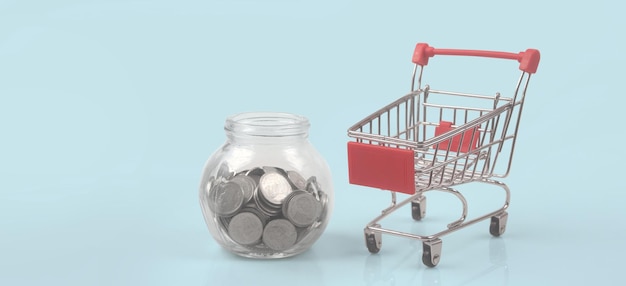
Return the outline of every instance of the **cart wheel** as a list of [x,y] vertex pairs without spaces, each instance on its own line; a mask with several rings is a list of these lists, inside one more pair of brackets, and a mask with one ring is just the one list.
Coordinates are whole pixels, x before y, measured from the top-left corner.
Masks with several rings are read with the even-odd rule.
[[435,267],[439,263],[441,255],[442,247],[442,241],[439,239],[435,239],[435,240],[423,242],[423,248],[422,261],[426,266],[431,267]]
[[[366,228],[365,231],[365,240],[367,248],[370,253],[375,254],[379,252],[382,246],[382,236],[380,232],[374,232]],[[380,224],[376,224],[372,226],[379,227],[380,227]]]
[[411,207],[412,217],[414,220],[418,221],[425,217],[426,211],[426,197],[424,196],[420,196],[420,197],[412,201],[411,202]]
[[491,221],[489,230],[491,234],[492,235],[497,237],[501,235],[505,232],[506,228],[507,218],[508,220],[508,213],[506,212],[501,213],[501,214],[494,216],[491,217]]

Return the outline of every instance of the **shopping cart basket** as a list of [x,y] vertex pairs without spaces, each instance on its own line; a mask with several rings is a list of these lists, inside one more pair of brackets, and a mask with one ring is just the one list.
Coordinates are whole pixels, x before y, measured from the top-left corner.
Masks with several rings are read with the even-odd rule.
[[[504,233],[508,216],[507,210],[510,198],[510,191],[506,184],[494,179],[506,177],[510,169],[525,96],[531,74],[535,73],[539,64],[540,54],[538,50],[532,49],[517,53],[473,50],[443,49],[434,48],[424,43],[418,43],[415,49],[412,60],[414,64],[411,92],[379,110],[349,128],[347,135],[355,140],[348,143],[349,183],[391,191],[391,205],[365,227],[364,232],[367,249],[372,253],[380,252],[383,233],[420,240],[423,245],[422,262],[431,268],[438,264],[441,256],[442,242],[440,237],[491,217],[490,232],[495,237]],[[436,90],[427,85],[422,87],[422,76],[429,59],[437,55],[469,56],[518,60],[521,73],[512,96],[477,94]],[[461,201],[463,208],[461,218],[447,225],[446,229],[431,235],[421,235],[383,228],[379,222],[387,216],[410,202],[413,219],[420,220],[425,216],[426,200],[424,193],[430,191],[440,191],[452,194]],[[501,208],[467,221],[467,202],[463,194],[453,187],[470,182],[486,183],[500,187],[505,193],[505,201]],[[396,192],[408,194],[408,198],[400,202],[396,202]],[[467,105],[450,104],[449,100],[461,102],[473,102]],[[441,98],[449,99],[442,104]]]

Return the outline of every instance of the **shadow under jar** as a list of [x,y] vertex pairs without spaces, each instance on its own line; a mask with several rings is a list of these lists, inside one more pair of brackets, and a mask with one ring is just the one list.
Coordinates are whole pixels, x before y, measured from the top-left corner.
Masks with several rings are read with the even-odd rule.
[[205,221],[212,236],[224,248],[237,255],[253,258],[281,258],[296,255],[310,248],[321,235],[328,224],[333,207],[333,189],[330,171],[325,160],[308,141],[309,120],[305,117],[287,113],[243,113],[227,117],[225,124],[226,142],[210,157],[204,168],[199,189],[199,199]]

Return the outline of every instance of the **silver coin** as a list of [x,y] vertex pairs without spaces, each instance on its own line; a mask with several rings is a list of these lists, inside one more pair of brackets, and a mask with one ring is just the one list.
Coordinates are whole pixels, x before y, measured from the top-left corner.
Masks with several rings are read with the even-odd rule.
[[285,214],[288,212],[289,201],[295,196],[303,193],[308,194],[309,194],[308,192],[300,190],[295,190],[292,192],[285,198],[281,207],[282,213]]
[[292,171],[287,171],[287,177],[292,184],[294,188],[300,190],[304,190],[306,187],[306,181],[298,172]]
[[283,202],[284,198],[292,192],[291,185],[285,177],[278,173],[270,172],[266,173],[260,178],[259,187],[263,197],[270,203],[275,205],[279,205]]
[[328,197],[326,193],[322,191],[319,191],[319,196],[320,196],[319,200],[321,204],[323,210],[324,209],[325,209],[327,205],[328,201]]
[[263,226],[264,225],[269,221],[270,217],[266,215],[257,209],[258,208],[246,206],[239,212],[241,213],[245,212],[249,212],[254,214],[257,215],[262,222]]
[[275,167],[268,166],[264,166],[260,168],[265,172],[278,172],[277,168]]
[[209,195],[211,194],[211,189],[214,185],[215,179],[212,175],[211,177],[209,177],[204,187],[201,187],[200,192],[200,200],[203,207],[205,206],[203,205],[209,205],[210,199]]
[[269,166],[263,166],[262,169],[263,169],[265,173],[278,173],[286,176],[286,172],[282,168]]
[[296,243],[297,239],[297,231],[295,226],[285,219],[276,219],[268,222],[264,229],[262,239],[263,243],[268,247],[273,250],[280,251],[288,249]]
[[261,176],[266,172],[262,169],[264,168],[257,167],[247,171],[246,174],[248,176],[257,176],[259,177]]
[[245,203],[249,202],[252,198],[257,185],[256,181],[252,178],[245,175],[238,175],[234,177],[229,181],[238,184],[241,188],[244,194],[244,201]]
[[250,201],[244,205],[244,208],[248,208],[257,209],[257,206],[255,202],[253,201],[255,200],[252,200]]
[[208,194],[213,186],[215,181],[215,177],[214,176],[210,176],[208,179],[204,189],[204,191]]
[[242,245],[248,245],[255,244],[261,241],[261,238],[263,234],[263,223],[261,219],[255,214],[251,212],[240,212],[232,218],[228,224],[228,233],[231,238],[236,242]]
[[281,211],[281,206],[279,205],[277,206],[269,203],[263,200],[261,193],[262,192],[259,192],[257,187],[257,191],[254,193],[253,197],[254,207],[260,211],[264,214],[269,217],[274,217],[279,215]]
[[218,218],[219,228],[220,226],[223,230],[227,231],[228,227],[231,217],[218,217]]
[[215,188],[214,194],[213,209],[217,214],[224,216],[232,216],[240,210],[244,203],[244,194],[242,188],[238,184],[230,182],[225,183],[221,184]]
[[320,196],[319,200],[321,205],[321,211],[319,219],[313,225],[313,227],[317,227],[320,224],[326,220],[329,213],[327,209],[328,199],[328,197],[326,193],[322,191],[319,191],[319,196]]
[[249,177],[255,180],[256,184],[258,185],[260,178],[265,172],[262,168],[257,167],[247,171],[245,174]]
[[284,216],[294,225],[298,227],[307,227],[314,223],[321,215],[322,207],[320,202],[311,193],[305,192],[300,192],[295,195],[290,196],[288,200],[285,200]]
[[306,188],[306,190],[314,195],[316,199],[320,200],[320,194],[321,188],[315,176],[311,176],[307,181]]
[[230,171],[230,167],[225,163],[222,163],[219,167],[216,176],[218,178],[226,178],[226,179],[230,178],[233,174],[234,173]]

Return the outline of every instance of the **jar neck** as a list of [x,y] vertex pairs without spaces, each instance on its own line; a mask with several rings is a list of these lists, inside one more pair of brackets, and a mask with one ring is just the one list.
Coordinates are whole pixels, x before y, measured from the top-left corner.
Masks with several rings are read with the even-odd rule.
[[288,113],[264,112],[252,112],[248,113],[242,113],[231,116],[226,119],[224,129],[228,139],[232,142],[262,144],[278,144],[291,141],[306,140],[308,137],[308,132],[310,125],[308,119],[302,116]]

